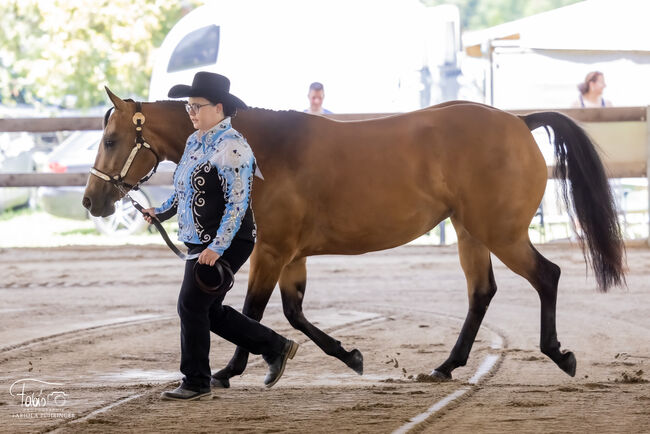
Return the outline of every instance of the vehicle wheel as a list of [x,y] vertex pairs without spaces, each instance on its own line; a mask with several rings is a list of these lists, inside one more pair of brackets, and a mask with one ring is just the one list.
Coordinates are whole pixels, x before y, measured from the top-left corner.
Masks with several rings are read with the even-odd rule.
[[[111,216],[105,217],[92,217],[95,226],[100,233],[111,236],[126,236],[138,233],[143,231],[147,228],[148,223],[144,221],[140,212],[136,209],[128,198],[125,198],[115,203],[115,211]],[[131,191],[129,194],[146,209],[150,207],[147,197],[141,191]]]

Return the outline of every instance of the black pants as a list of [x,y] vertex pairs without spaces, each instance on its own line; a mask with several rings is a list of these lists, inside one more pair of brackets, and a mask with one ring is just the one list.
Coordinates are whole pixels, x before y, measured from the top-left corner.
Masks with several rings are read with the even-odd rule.
[[[209,390],[211,374],[209,365],[210,331],[254,354],[260,354],[272,358],[280,354],[287,340],[269,328],[228,306],[221,305],[225,295],[215,296],[205,293],[195,286],[193,274],[194,260],[186,262],[184,277],[179,296],[177,309],[181,322],[181,359],[180,370],[184,374],[183,383],[186,388],[197,391]],[[243,265],[253,250],[254,242],[235,239],[222,256],[230,265],[234,274]],[[208,246],[188,244],[190,254],[200,252]]]

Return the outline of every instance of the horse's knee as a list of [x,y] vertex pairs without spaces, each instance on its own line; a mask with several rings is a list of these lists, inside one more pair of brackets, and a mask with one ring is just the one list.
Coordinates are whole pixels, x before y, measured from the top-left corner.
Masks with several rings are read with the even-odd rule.
[[283,311],[285,316],[293,328],[300,329],[304,323],[304,316],[301,308],[293,303],[288,304],[290,305],[283,304]]
[[[280,280],[282,302],[284,315],[292,326],[297,329],[302,330],[304,327],[306,321],[302,309],[302,304],[306,288],[306,281],[301,279],[305,276],[299,274],[300,280],[290,280],[283,274],[284,278]],[[301,265],[304,269],[304,264],[298,264],[299,266],[294,268],[300,268]],[[292,273],[285,273],[290,275]]]
[[273,288],[254,291],[250,287],[246,296],[242,310],[242,313],[250,318],[260,321],[270,298]]

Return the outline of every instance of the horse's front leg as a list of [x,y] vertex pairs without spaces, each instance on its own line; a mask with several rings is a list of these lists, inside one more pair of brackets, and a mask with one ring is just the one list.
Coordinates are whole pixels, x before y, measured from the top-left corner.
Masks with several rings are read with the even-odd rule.
[[[274,255],[258,244],[251,256],[249,277],[247,293],[242,311],[243,314],[257,321],[261,320],[264,312],[284,264],[278,260],[279,255]],[[234,376],[241,375],[246,368],[249,352],[238,346],[232,358],[225,367],[212,375],[211,385],[214,387],[229,388],[230,384],[229,379]]]
[[331,337],[316,327],[305,318],[302,307],[306,286],[306,258],[298,258],[283,268],[280,277],[280,285],[284,314],[294,328],[301,331],[328,355],[336,357],[361,376],[363,372],[363,356],[359,350],[346,351],[342,346],[341,342]]

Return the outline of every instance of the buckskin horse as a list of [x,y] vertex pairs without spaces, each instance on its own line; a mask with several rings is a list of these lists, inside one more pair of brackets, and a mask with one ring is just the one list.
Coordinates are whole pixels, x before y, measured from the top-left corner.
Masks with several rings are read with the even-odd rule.
[[[457,341],[447,359],[430,374],[441,379],[450,379],[454,368],[465,365],[486,310],[496,291],[490,252],[500,259],[506,266],[529,281],[541,298],[541,351],[569,375],[575,376],[576,360],[572,351],[561,351],[556,332],[556,299],[560,268],[541,255],[532,245],[527,230],[545,191],[548,167],[530,131],[539,127],[552,128],[556,161],[555,174],[564,187],[564,200],[579,225],[584,256],[592,268],[601,291],[624,282],[624,249],[614,203],[602,163],[591,140],[573,120],[558,112],[539,112],[519,117],[483,104],[455,101],[404,114],[366,121],[342,122],[297,112],[251,108],[238,111],[231,125],[248,139],[264,178],[254,180],[252,204],[258,227],[258,240],[251,258],[247,293],[242,313],[259,321],[278,281],[285,316],[293,327],[303,332],[327,354],[339,359],[360,375],[363,371],[363,355],[356,349],[347,352],[341,343],[310,323],[301,310],[306,288],[306,258],[311,255],[330,254],[355,255],[399,246],[421,236],[449,216],[457,233],[460,262],[467,281],[469,310]],[[121,99],[106,89],[115,109],[105,114],[103,136],[93,168],[103,176],[90,176],[82,203],[95,216],[106,216],[114,212],[114,204],[162,159],[178,162],[193,128],[181,101],[142,103]],[[244,372],[249,354],[239,347],[227,365],[213,376],[228,388],[230,378]],[[137,135],[150,149],[138,151]]]

